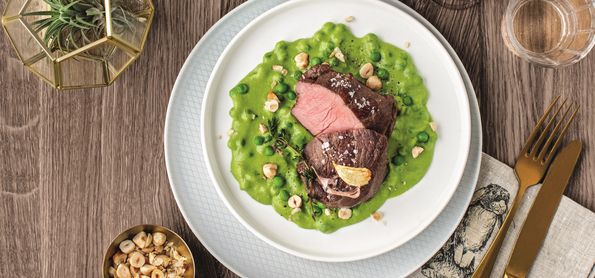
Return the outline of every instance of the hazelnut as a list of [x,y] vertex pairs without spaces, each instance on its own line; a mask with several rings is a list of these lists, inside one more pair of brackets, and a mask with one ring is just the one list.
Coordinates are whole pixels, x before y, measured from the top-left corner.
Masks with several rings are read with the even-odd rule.
[[143,231],[141,231],[134,236],[132,240],[139,248],[144,248],[147,241],[147,234]]
[[377,211],[372,214],[372,218],[377,221],[381,220],[383,216],[384,215],[380,212]]
[[325,208],[324,213],[325,215],[330,216],[331,214],[331,210],[329,208]]
[[146,264],[142,266],[141,265],[140,272],[145,275],[150,275],[155,268],[156,270],[156,267],[150,264]]
[[267,131],[268,133],[268,130],[266,126],[264,124],[260,123],[259,126],[259,132],[262,134],[266,133]]
[[119,264],[121,265],[118,265],[116,272],[117,277],[120,278],[132,278],[132,276],[128,267],[124,264]]
[[292,209],[299,208],[300,208],[302,204],[302,200],[300,196],[296,195],[292,195],[288,200],[288,203],[289,207],[294,208]]
[[346,23],[347,22],[351,22],[355,20],[354,16],[349,16],[345,18]]
[[108,270],[108,275],[111,277],[115,277],[116,273],[116,269],[112,266],[110,266],[110,268]]
[[341,219],[347,220],[347,219],[351,218],[352,214],[352,210],[348,208],[340,208],[338,212],[338,217]]
[[133,241],[129,240],[123,240],[119,245],[120,250],[124,253],[127,254],[131,252],[135,249],[135,245]]
[[359,73],[362,78],[367,79],[372,76],[373,76],[374,72],[374,68],[372,64],[370,63],[366,63],[360,68]]
[[154,234],[153,232],[153,242],[155,246],[159,246],[163,245],[166,241],[166,235],[163,233],[159,232],[155,232]]
[[372,76],[370,76],[366,82],[366,86],[373,90],[378,90],[382,88],[382,84],[381,79],[374,75]]
[[301,212],[301,208],[297,207],[299,208],[293,208],[291,212],[291,215],[297,214],[297,213]]
[[127,254],[117,251],[112,258],[112,260],[115,266],[125,263],[127,259]]
[[309,60],[309,56],[307,53],[303,52],[301,52],[294,57],[294,62],[295,60],[296,66],[300,69],[305,69],[308,65],[309,63],[308,58]]
[[154,269],[156,270],[153,270],[151,274],[151,278],[165,278],[165,277],[164,273],[160,270],[158,269]]
[[417,146],[415,146],[412,150],[412,154],[413,158],[417,158],[424,150],[424,148]]
[[344,55],[340,49],[341,48],[335,47],[335,49],[331,52],[330,57],[330,58],[334,57],[338,59],[339,61],[344,62],[345,62],[345,58]]
[[437,128],[437,124],[436,123],[432,121],[432,122],[429,123],[429,125],[432,130],[432,131],[436,132]]
[[145,263],[145,259],[144,255],[140,252],[136,251],[136,252],[131,253],[129,258],[129,262],[132,267],[138,268],[142,267]]
[[263,166],[263,173],[266,178],[269,179],[273,178],[277,173],[278,166],[276,164],[268,163],[264,165]]
[[275,112],[277,111],[279,107],[279,103],[277,100],[273,99],[266,101],[264,106],[265,110],[269,111],[270,112]]

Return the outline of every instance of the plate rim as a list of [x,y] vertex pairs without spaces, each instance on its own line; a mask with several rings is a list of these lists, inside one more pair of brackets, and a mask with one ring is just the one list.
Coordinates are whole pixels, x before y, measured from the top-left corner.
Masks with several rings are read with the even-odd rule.
[[[218,195],[232,215],[249,231],[268,244],[284,252],[301,258],[323,262],[345,262],[362,260],[381,255],[401,246],[414,238],[426,229],[436,219],[449,203],[463,177],[471,147],[471,114],[468,94],[466,93],[458,99],[463,101],[462,108],[466,110],[462,115],[463,138],[465,144],[460,156],[466,158],[453,170],[456,174],[455,184],[446,194],[445,201],[435,211],[408,234],[408,238],[375,250],[359,254],[339,257],[331,257],[321,256],[292,249],[267,237],[241,217],[221,188],[220,181],[215,176],[212,160],[214,156],[207,143],[205,128],[207,120],[206,112],[209,102],[213,97],[212,90],[215,83],[214,78],[226,60],[226,55],[235,49],[234,45],[255,25],[269,16],[283,9],[289,8],[294,5],[302,5],[309,2],[317,3],[317,0],[296,0],[285,2],[270,9],[253,19],[239,31],[225,47],[214,66],[205,88],[200,114],[201,127],[200,138],[202,142],[202,154],[205,159],[209,176]],[[382,1],[372,0],[357,0],[357,3],[367,3],[376,5],[380,8],[395,9],[399,10],[412,20],[420,24],[440,46],[438,51],[444,51],[448,57],[446,61],[456,69],[456,78],[463,88],[467,89],[457,64],[444,45],[435,34],[417,18],[395,6]]]

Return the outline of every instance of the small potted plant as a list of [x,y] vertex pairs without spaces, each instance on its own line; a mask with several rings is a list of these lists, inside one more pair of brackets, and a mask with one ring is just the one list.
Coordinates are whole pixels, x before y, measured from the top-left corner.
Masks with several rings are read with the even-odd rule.
[[105,86],[110,84],[141,54],[155,10],[150,0],[9,0],[2,17],[2,24],[19,58],[29,69],[51,85],[59,89],[67,89]]

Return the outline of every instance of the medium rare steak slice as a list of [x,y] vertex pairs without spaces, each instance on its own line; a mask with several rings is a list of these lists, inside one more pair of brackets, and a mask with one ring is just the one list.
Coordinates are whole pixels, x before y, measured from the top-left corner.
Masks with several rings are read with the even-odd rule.
[[[330,208],[347,207],[352,207],[371,198],[379,189],[387,172],[387,139],[384,135],[369,129],[353,129],[343,131],[321,134],[307,144],[304,150],[305,163],[314,171],[316,177],[305,181],[310,197],[318,200]],[[366,185],[359,187],[349,185],[340,178],[333,164],[357,168],[366,168],[371,171],[372,176]],[[303,172],[305,165],[301,165],[298,171]]]
[[397,112],[393,97],[382,95],[373,91],[361,83],[350,74],[339,73],[332,70],[329,65],[322,64],[314,67],[307,71],[298,82],[296,88],[298,99],[291,112],[314,136],[321,134],[351,129],[366,128],[390,136]]

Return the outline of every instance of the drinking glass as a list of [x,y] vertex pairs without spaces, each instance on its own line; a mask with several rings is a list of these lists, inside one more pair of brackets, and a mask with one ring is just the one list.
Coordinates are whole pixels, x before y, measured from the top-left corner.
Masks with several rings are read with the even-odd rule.
[[505,43],[512,52],[527,61],[548,67],[557,68],[570,65],[579,61],[587,55],[595,43],[595,0],[510,0],[502,22],[502,35]]

